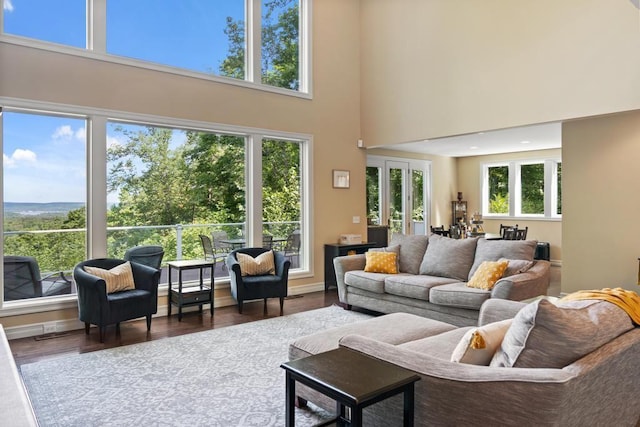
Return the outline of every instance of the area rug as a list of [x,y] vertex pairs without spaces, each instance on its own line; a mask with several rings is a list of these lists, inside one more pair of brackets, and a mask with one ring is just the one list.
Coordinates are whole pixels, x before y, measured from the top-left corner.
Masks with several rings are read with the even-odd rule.
[[[228,327],[94,352],[64,357],[22,365],[21,372],[39,422],[41,426],[221,426],[285,426],[285,371],[279,366],[287,360],[289,342],[299,337],[325,329],[367,319],[368,315],[332,306],[320,309]],[[307,409],[296,409],[296,426],[311,426],[327,419],[331,415],[312,405]]]

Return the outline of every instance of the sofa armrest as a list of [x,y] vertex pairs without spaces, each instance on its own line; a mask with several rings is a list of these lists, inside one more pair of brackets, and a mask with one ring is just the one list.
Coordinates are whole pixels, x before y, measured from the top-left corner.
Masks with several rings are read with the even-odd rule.
[[493,298],[485,301],[482,305],[480,309],[478,321],[478,326],[482,326],[491,323],[508,319],[513,318],[521,308],[527,304],[521,302],[497,298]]
[[348,304],[347,298],[346,287],[344,280],[345,274],[349,271],[360,270],[364,270],[366,263],[366,256],[363,254],[358,254],[356,255],[352,255],[336,257],[333,260],[338,290],[339,300],[344,303]]
[[500,279],[495,285],[491,293],[491,298],[499,298],[519,301],[547,294],[550,282],[550,262],[543,260],[536,260],[533,266],[526,272]]

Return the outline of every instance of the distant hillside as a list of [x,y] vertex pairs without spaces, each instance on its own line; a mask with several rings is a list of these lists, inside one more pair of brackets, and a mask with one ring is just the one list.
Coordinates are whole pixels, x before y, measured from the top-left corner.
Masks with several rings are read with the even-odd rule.
[[28,203],[6,202],[4,204],[4,209],[5,215],[12,216],[24,216],[47,215],[66,215],[69,211],[81,208],[85,206],[85,203],[65,202],[41,203]]

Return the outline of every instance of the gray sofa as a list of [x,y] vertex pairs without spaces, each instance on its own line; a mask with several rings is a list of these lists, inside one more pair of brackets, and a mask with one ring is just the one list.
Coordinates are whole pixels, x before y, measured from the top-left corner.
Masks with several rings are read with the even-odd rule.
[[[346,308],[355,306],[383,313],[406,312],[461,326],[472,326],[477,324],[479,309],[486,300],[493,298],[523,300],[547,294],[550,280],[550,262],[542,260],[533,260],[537,243],[533,240],[515,241],[476,239],[452,239],[434,234],[430,236],[395,234],[392,238],[389,247],[377,250],[393,251],[398,255],[399,274],[364,272],[366,261],[365,254],[338,257],[334,259],[339,298]],[[466,287],[466,283],[484,261],[497,261],[502,258],[510,260],[508,269],[491,290]]]
[[[404,313],[395,313],[302,337],[290,344],[289,359],[307,356],[341,346],[408,369],[420,376],[415,388],[415,425],[420,426],[464,426],[471,425],[530,426],[635,426],[640,420],[640,407],[637,403],[640,387],[637,377],[640,367],[640,328],[634,327],[627,315],[619,312],[612,316],[613,304],[596,305],[589,301],[570,308],[566,318],[564,312],[554,320],[539,314],[536,322],[529,321],[538,308],[561,311],[547,301],[544,307],[541,300],[529,304],[499,299],[491,299],[484,303],[480,312],[478,327],[510,318],[514,318],[499,348],[503,348],[515,322],[539,327],[543,334],[557,334],[542,341],[531,338],[539,332],[530,332],[527,339],[542,367],[510,367],[494,366],[494,360],[501,360],[494,355],[490,366],[452,362],[451,357],[462,339],[473,327],[456,327],[440,322]],[[368,426],[402,426],[402,396],[396,396],[364,409],[364,423]],[[306,400],[332,411],[335,404],[315,391],[300,385],[295,389],[303,404]],[[560,367],[545,367],[555,362],[544,357],[545,352],[557,362],[562,359],[562,353],[579,347],[585,354],[574,353],[569,363]],[[563,344],[562,330],[570,331],[570,338]],[[554,323],[551,330],[542,325],[546,322]],[[593,342],[596,336],[603,342]]]

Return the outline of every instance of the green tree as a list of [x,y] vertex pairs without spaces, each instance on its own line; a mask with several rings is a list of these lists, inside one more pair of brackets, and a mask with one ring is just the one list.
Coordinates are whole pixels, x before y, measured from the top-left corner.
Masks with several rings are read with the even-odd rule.
[[[273,0],[265,2],[264,6],[262,23],[261,78],[262,82],[269,85],[297,90],[299,85],[299,9],[297,0]],[[227,17],[227,24],[224,32],[228,39],[228,54],[221,64],[219,70],[221,75],[241,79],[245,79],[245,29],[244,22]]]

